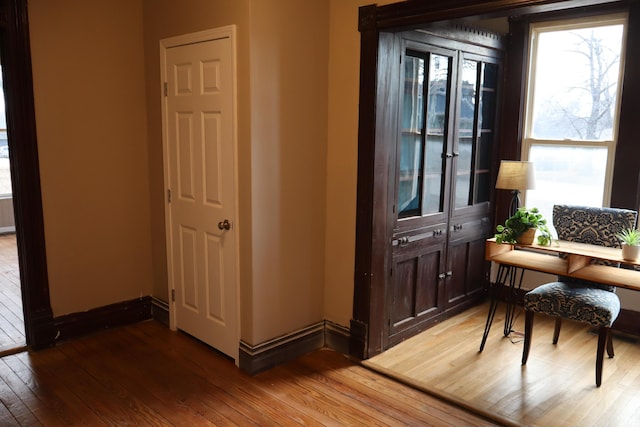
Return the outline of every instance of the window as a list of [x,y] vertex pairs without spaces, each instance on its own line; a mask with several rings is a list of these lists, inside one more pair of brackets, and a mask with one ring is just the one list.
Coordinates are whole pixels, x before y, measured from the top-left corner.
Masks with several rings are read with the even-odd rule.
[[5,106],[2,79],[2,73],[0,67],[0,198],[3,197],[11,196],[12,190],[9,162],[7,129],[6,123]]
[[547,218],[551,218],[553,204],[560,203],[599,206],[609,206],[618,123],[623,64],[622,56],[626,23],[626,16],[617,15],[533,25],[531,31],[531,48],[522,154],[524,160],[533,161],[536,174],[536,189],[527,191],[526,205],[539,208]]

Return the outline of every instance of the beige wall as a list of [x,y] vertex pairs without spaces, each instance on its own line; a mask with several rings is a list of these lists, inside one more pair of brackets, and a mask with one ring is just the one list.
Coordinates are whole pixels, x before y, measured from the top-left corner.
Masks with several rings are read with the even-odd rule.
[[242,339],[254,345],[327,318],[348,327],[352,309],[355,226],[359,60],[358,6],[370,3],[360,0],[75,0],[29,0],[37,122],[51,296],[55,317],[146,295],[167,299],[160,88],[159,43],[160,39],[233,24],[237,26],[238,66],[238,144],[240,265]]
[[329,31],[329,0],[252,0],[251,5],[251,137],[253,281],[251,300],[253,317],[250,325],[243,324],[243,338],[254,344],[323,320],[324,259],[327,116],[327,78]]
[[29,12],[37,129],[49,279],[53,314],[58,316],[132,299],[151,293],[151,238],[149,224],[149,190],[142,26],[142,2],[137,0],[29,0]]

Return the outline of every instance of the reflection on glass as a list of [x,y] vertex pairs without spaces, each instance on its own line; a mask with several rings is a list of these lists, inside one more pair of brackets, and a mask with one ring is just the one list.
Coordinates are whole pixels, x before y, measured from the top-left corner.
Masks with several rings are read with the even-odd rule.
[[464,60],[462,69],[461,96],[459,107],[459,124],[458,143],[457,147],[459,155],[457,159],[457,168],[455,192],[455,208],[467,206],[473,201],[470,198],[472,168],[473,164],[473,139],[476,132],[475,124],[477,86],[478,82],[478,70],[480,64],[476,61]]
[[[402,131],[400,152],[398,197],[399,217],[418,216],[442,211],[443,207],[442,197],[444,178],[443,154],[445,149],[447,125],[447,103],[450,86],[450,57],[438,55],[424,56],[426,57],[407,56],[405,63],[404,93],[402,111]],[[425,103],[425,79],[427,79],[427,97]],[[428,60],[428,75],[425,67]]]
[[423,87],[425,67],[425,59],[407,55],[405,63],[404,96],[402,110],[402,127],[399,170],[398,208],[400,218],[419,214],[421,191],[422,152],[423,108]]
[[482,82],[480,92],[478,126],[480,133],[477,138],[475,174],[475,198],[474,203],[488,202],[490,198],[491,186],[490,172],[493,137],[495,119],[497,76],[498,67],[494,64],[482,63],[480,81]]
[[423,207],[423,214],[441,212],[443,208],[444,162],[444,155],[446,146],[447,124],[447,102],[449,98],[450,84],[450,57],[435,55],[430,55],[429,70],[429,80],[427,104],[427,116],[425,174],[425,187]]

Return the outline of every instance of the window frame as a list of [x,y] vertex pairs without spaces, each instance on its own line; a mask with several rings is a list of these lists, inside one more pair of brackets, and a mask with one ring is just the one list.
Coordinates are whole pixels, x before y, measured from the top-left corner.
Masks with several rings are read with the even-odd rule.
[[[611,205],[611,200],[613,187],[614,167],[619,134],[621,105],[623,90],[627,37],[629,21],[628,12],[617,13],[532,23],[530,24],[528,36],[529,48],[526,70],[524,100],[524,120],[522,128],[521,160],[528,162],[532,146],[595,147],[603,147],[607,149],[607,158],[604,181],[602,206],[607,207]],[[534,97],[536,70],[536,61],[538,50],[538,35],[543,32],[558,31],[564,31],[574,29],[580,29],[623,24],[622,41],[620,48],[620,58],[617,89],[615,110],[613,115],[614,123],[611,139],[598,141],[566,139],[562,140],[538,139],[531,136],[533,124]],[[524,193],[524,203],[526,204],[527,192]]]

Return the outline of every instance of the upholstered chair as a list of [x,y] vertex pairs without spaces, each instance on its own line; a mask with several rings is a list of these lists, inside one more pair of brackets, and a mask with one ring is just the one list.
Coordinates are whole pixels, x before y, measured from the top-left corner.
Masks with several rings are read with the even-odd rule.
[[[534,313],[541,313],[556,317],[553,344],[557,344],[563,318],[586,323],[599,329],[596,362],[596,386],[601,386],[603,362],[605,347],[610,358],[614,356],[610,330],[620,311],[620,302],[613,287],[577,279],[560,276],[557,281],[542,285],[527,293],[524,298],[525,318],[525,335],[522,362],[523,366],[527,361],[531,343]],[[555,205],[553,209],[553,224],[557,232],[559,240],[570,241],[610,247],[620,247],[620,241],[615,235],[623,229],[635,228],[637,212],[625,209],[603,208],[561,205]]]

